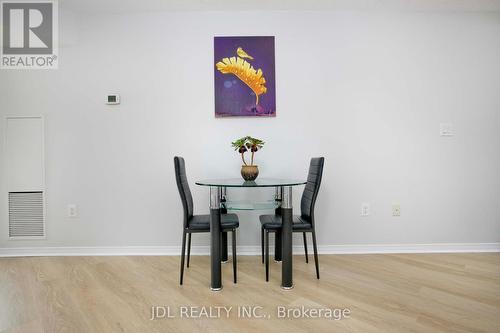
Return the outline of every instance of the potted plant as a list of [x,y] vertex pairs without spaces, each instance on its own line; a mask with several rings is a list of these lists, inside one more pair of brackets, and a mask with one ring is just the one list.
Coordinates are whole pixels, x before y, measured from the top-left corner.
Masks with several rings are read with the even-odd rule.
[[[246,136],[232,142],[233,148],[241,154],[241,158],[243,163],[241,170],[241,175],[245,181],[252,181],[256,179],[259,173],[258,166],[254,164],[254,154],[260,149],[264,146],[265,142],[259,139],[250,136]],[[245,154],[247,151],[251,151],[251,158],[249,166],[245,159]]]

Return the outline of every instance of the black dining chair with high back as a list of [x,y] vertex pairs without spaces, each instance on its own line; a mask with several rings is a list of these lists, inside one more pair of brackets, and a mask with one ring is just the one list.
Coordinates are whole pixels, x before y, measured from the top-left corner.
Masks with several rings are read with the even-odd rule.
[[[193,201],[186,175],[184,158],[175,156],[174,159],[176,181],[183,207],[184,214],[183,219],[183,233],[181,259],[180,280],[180,286],[183,282],[184,267],[186,244],[186,236],[188,236],[187,268],[189,266],[191,242],[191,235],[194,233],[206,233],[210,232],[210,215],[193,215],[194,210]],[[239,226],[239,220],[237,214],[221,214],[221,232],[232,232],[232,250],[233,272],[233,282],[237,283],[236,238],[236,230]]]
[[[308,263],[308,257],[306,233],[311,232],[312,236],[315,264],[317,280],[320,278],[316,239],[315,224],[314,209],[322,178],[324,162],[324,157],[311,158],[308,175],[307,182],[302,195],[301,202],[301,215],[294,215],[292,228],[293,232],[299,232],[303,234],[303,239],[305,251],[306,263]],[[269,233],[272,232],[276,233],[281,231],[282,222],[280,214],[272,215],[261,215],[260,220],[262,228],[261,236],[262,254],[262,258],[266,268],[266,281],[269,281]]]

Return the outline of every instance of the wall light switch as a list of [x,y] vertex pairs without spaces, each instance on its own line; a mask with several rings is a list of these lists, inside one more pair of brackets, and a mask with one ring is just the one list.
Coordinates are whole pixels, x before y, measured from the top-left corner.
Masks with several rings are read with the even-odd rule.
[[452,123],[440,123],[440,136],[453,136],[454,134],[454,127]]
[[365,202],[366,203],[362,203],[361,208],[361,216],[369,216],[370,214],[370,204]]
[[77,205],[75,204],[68,204],[67,209],[67,216],[70,217],[77,217],[78,215]]

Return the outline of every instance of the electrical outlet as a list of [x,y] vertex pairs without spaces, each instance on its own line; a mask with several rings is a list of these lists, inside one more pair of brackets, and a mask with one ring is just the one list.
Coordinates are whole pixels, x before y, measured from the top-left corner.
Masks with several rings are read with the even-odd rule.
[[392,206],[392,216],[400,216],[401,214],[401,208],[399,203],[393,203]]
[[68,204],[67,209],[67,216],[70,217],[76,217],[78,216],[77,205],[75,204]]
[[366,203],[362,203],[361,208],[361,216],[369,216],[370,214],[370,204],[365,202]]

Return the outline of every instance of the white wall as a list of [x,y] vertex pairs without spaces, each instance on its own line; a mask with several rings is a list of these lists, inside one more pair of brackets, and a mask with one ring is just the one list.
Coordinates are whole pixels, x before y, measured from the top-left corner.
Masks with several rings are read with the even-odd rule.
[[[230,149],[230,140],[247,134],[263,138],[268,144],[256,157],[263,177],[305,178],[310,156],[326,156],[324,180],[316,207],[320,245],[351,244],[500,243],[500,130],[500,13],[348,12],[188,12],[109,15],[61,11],[60,27],[61,45],[58,71],[0,71],[0,110],[3,115],[43,114],[46,120],[47,240],[35,241],[9,241],[7,236],[5,176],[2,180],[0,223],[0,247],[65,246],[179,246],[181,238],[182,210],[173,172],[173,155],[185,156],[197,213],[208,213],[208,190],[194,185],[196,179],[239,175],[240,158]],[[214,119],[213,85],[213,37],[228,35],[276,35],[277,118],[273,119]],[[259,245],[257,213],[242,213],[238,244]],[[457,135],[445,138],[439,136],[439,122],[454,122]],[[103,99],[108,92],[121,93],[121,106],[104,106]],[[66,204],[77,203],[80,217],[66,218]],[[372,216],[360,217],[361,202],[371,202]],[[391,202],[401,203],[402,217],[391,217]],[[193,244],[209,244],[205,235],[196,237]],[[260,197],[271,192],[262,190],[253,194],[229,193]]]

